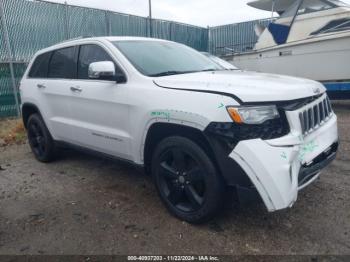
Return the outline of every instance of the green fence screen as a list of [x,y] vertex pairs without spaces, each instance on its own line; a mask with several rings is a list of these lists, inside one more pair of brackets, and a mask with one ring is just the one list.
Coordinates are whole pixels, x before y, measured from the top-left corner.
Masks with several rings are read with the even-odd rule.
[[[16,105],[12,85],[12,81],[10,73],[10,68],[8,63],[0,63],[0,118],[3,117],[15,116],[17,113]],[[21,78],[26,68],[26,64],[22,63],[16,63],[12,66],[14,67],[15,81],[17,87]],[[17,93],[19,101],[20,101],[19,93],[18,95]]]

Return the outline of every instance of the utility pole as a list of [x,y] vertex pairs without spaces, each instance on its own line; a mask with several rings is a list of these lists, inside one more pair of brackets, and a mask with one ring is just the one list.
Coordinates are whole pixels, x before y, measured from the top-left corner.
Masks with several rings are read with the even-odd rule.
[[150,37],[154,36],[153,35],[152,28],[153,30],[152,25],[152,0],[149,0],[149,26],[150,24],[149,28],[150,32]]
[[69,28],[68,11],[68,5],[66,0],[64,3],[65,12],[64,13],[64,21],[65,33],[65,37],[67,41],[70,37]]

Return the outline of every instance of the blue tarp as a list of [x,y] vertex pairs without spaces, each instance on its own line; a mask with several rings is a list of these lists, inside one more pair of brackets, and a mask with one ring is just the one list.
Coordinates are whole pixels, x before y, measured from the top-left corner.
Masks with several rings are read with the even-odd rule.
[[323,83],[328,91],[350,91],[350,82],[329,82],[327,83]]
[[290,30],[290,27],[288,26],[275,23],[270,23],[268,27],[268,28],[274,39],[274,40],[278,45],[285,44],[288,38]]

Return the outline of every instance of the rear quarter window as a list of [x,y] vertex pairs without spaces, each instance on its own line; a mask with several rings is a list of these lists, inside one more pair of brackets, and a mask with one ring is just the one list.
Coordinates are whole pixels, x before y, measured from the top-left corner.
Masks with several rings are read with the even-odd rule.
[[46,53],[45,53],[38,56],[37,57],[33,63],[28,76],[31,78],[46,78],[48,73],[48,67],[50,59],[52,53],[50,52]]

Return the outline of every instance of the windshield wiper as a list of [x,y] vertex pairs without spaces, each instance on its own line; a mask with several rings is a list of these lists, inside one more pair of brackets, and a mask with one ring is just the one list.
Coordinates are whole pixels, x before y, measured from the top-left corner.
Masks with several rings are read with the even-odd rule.
[[206,72],[219,71],[219,69],[206,69],[198,71],[199,72]]
[[162,72],[154,74],[149,75],[149,76],[154,77],[168,76],[173,75],[183,74],[192,73],[196,71],[164,71],[166,72]]
[[149,76],[154,77],[166,76],[182,74],[196,73],[201,72],[206,72],[219,71],[219,69],[215,69],[211,68],[211,69],[198,70],[188,71],[174,71],[176,70],[171,71],[167,71],[154,74],[149,75]]

